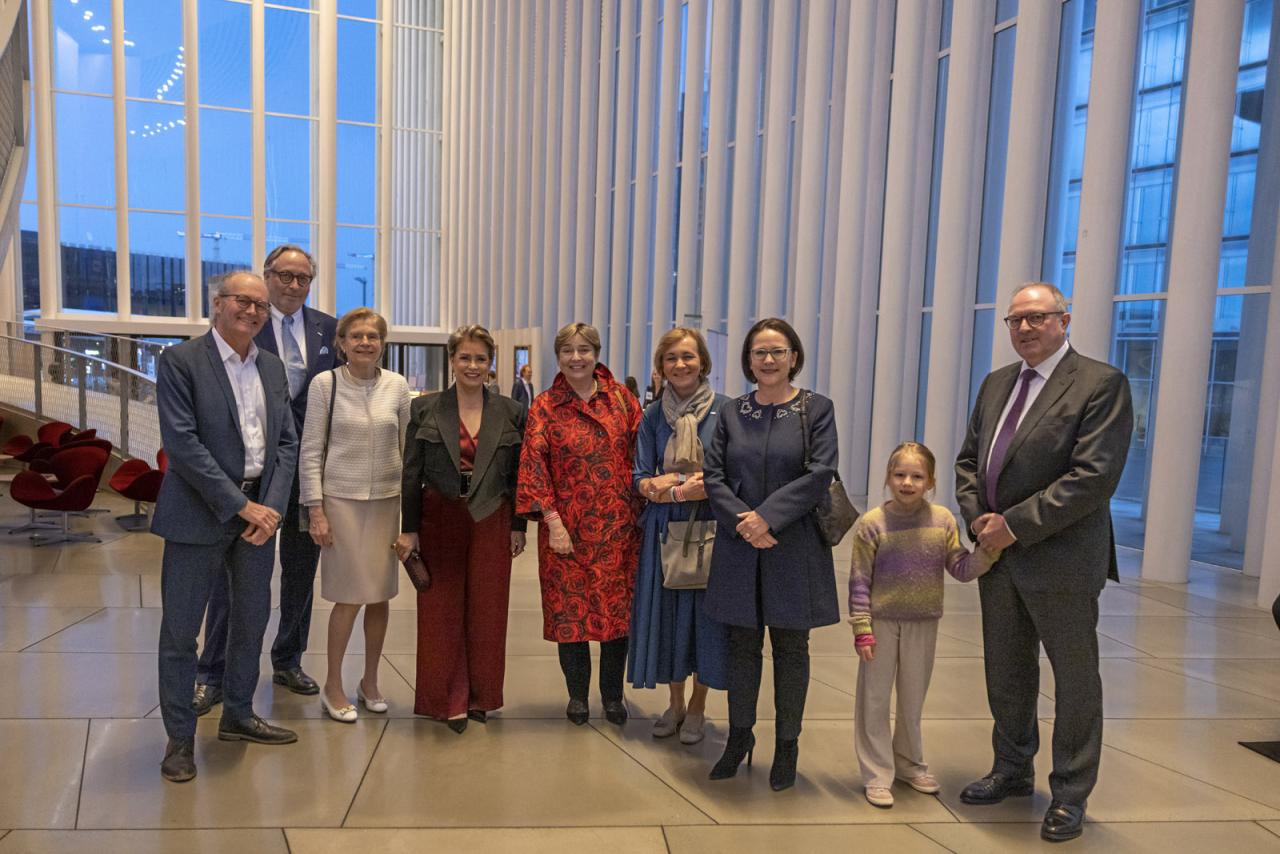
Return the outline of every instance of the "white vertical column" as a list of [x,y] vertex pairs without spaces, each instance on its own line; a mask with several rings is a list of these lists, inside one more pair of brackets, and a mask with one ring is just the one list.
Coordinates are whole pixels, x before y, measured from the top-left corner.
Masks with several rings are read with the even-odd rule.
[[[532,72],[534,80],[532,139],[529,246],[525,286],[529,293],[528,324],[532,326],[542,326],[544,336],[553,335],[555,331],[546,329],[542,309],[543,269],[545,216],[543,206],[549,179],[547,172],[547,105],[548,101],[549,5],[547,0],[538,0],[536,4],[535,43]],[[545,348],[543,370],[536,373],[547,378],[554,376],[554,354],[550,353],[551,348]]]
[[729,173],[729,120],[731,109],[734,23],[733,10],[722,3],[710,9],[712,35],[710,81],[707,106],[708,116],[708,146],[706,166],[706,185],[703,219],[701,301],[698,311],[701,315],[704,329],[724,330],[725,306],[723,297],[727,272],[726,251],[731,213]]
[[519,132],[515,144],[518,161],[517,178],[515,253],[512,272],[512,297],[515,303],[515,314],[511,326],[522,328],[529,326],[530,274],[529,267],[533,158],[533,137],[536,115],[533,102],[534,84],[533,68],[536,56],[537,34],[536,24],[537,12],[533,4],[518,4],[522,18],[519,73],[520,79],[520,115]]
[[787,312],[784,297],[787,278],[789,223],[791,208],[790,176],[792,169],[792,93],[796,83],[795,40],[800,17],[797,8],[790,4],[771,4],[766,87],[760,207],[759,261],[757,317],[784,316]]
[[194,0],[185,0],[183,5],[184,87],[184,139],[186,200],[184,253],[186,270],[185,315],[189,321],[199,321],[202,315],[203,279],[200,236],[201,232],[199,118],[199,84],[198,3]]
[[878,467],[903,437],[900,413],[903,396],[902,355],[910,346],[907,328],[916,181],[922,178],[917,175],[917,137],[927,137],[917,128],[924,73],[924,37],[929,4],[923,0],[901,0],[897,11],[884,216],[884,229],[881,258],[875,369],[871,418],[870,469],[867,484],[867,495],[879,487]]
[[466,229],[464,243],[466,258],[464,277],[459,283],[463,313],[460,323],[478,323],[480,307],[478,294],[481,284],[480,254],[483,247],[483,229],[482,182],[486,169],[481,150],[486,117],[483,108],[483,90],[485,55],[485,10],[482,0],[473,0],[469,5],[468,37],[471,50],[469,61],[467,143],[469,150],[467,165],[468,178]]
[[[757,103],[759,79],[764,67],[762,43],[766,21],[758,4],[744,4],[741,12],[734,149],[734,168],[732,190],[733,209],[728,250],[730,257],[727,294],[727,353],[736,353],[750,326],[749,319],[755,311],[757,274],[756,259],[757,224],[760,213],[760,192],[755,163],[760,145]],[[729,369],[724,372],[726,394],[737,395],[748,387],[739,371]]]
[[[392,279],[393,261],[392,256],[393,194],[393,132],[395,101],[398,90],[395,72],[396,51],[392,19],[392,3],[383,3],[378,28],[378,72],[379,78],[377,119],[378,124],[377,195],[375,270],[375,306],[380,313],[395,320]],[[430,287],[430,281],[419,281],[417,288]],[[428,136],[424,149],[434,145],[434,139]],[[428,89],[427,100],[433,96],[434,89]],[[421,300],[418,304],[429,304],[429,300]],[[425,112],[425,105],[418,107]]]
[[480,63],[478,105],[476,179],[477,183],[476,228],[471,243],[476,256],[476,275],[468,286],[472,299],[473,308],[469,322],[491,325],[489,316],[493,233],[492,188],[495,168],[493,160],[493,129],[497,119],[494,107],[494,84],[496,56],[494,33],[496,25],[494,0],[476,0],[479,31],[479,51]]
[[[958,451],[957,413],[963,414],[967,401],[967,361],[956,356],[964,350],[966,317],[972,304],[977,248],[971,214],[976,199],[980,199],[984,164],[984,133],[992,34],[989,23],[994,17],[995,0],[955,0],[941,171],[935,252],[935,277],[924,433],[925,443],[940,461],[954,460]],[[938,477],[936,501],[948,507],[953,503],[954,477]]]
[[[877,147],[869,128],[877,93],[874,87],[877,67],[888,65],[887,56],[878,51],[877,34],[886,15],[892,20],[892,11],[879,10],[876,0],[858,0],[851,13],[848,46],[848,62],[844,81],[845,119],[840,155],[843,161],[838,206],[838,226],[835,265],[836,296],[833,304],[830,394],[839,411],[854,410],[853,429],[839,428],[839,459],[845,478],[850,478],[855,457],[866,455],[852,453],[860,431],[854,405],[861,382],[856,369],[861,335],[857,335],[864,291],[874,290],[874,280],[868,283],[861,274],[862,259],[867,250],[864,240],[869,206],[880,202],[869,197],[870,175],[877,162],[883,167],[883,145]],[[874,295],[870,310],[874,316]]]
[[[1273,287],[1269,302],[1269,333],[1264,354],[1260,392],[1257,443],[1254,453],[1253,480],[1244,566],[1245,575],[1260,576],[1257,605],[1268,609],[1280,592],[1280,431],[1276,428],[1280,417],[1280,335],[1274,334],[1280,323],[1280,295]],[[1271,281],[1280,281],[1280,252],[1274,252]],[[1280,241],[1280,228],[1271,235]]]
[[[820,330],[819,311],[823,277],[822,271],[824,224],[827,213],[826,189],[828,166],[829,107],[835,6],[833,0],[813,0],[808,11],[809,15],[804,47],[801,52],[805,63],[803,100],[797,119],[800,135],[800,147],[797,165],[800,203],[795,231],[796,243],[793,309],[791,313],[794,327],[811,354],[817,356]],[[798,378],[800,384],[812,387],[818,374],[818,361],[815,357]]]
[[126,103],[125,99],[126,83],[124,43],[124,0],[111,0],[112,36],[111,40],[114,170],[115,192],[117,316],[124,321],[131,317],[131,281],[127,147],[128,143]]
[[32,151],[43,152],[36,155],[36,186],[38,205],[38,240],[40,287],[40,312],[42,318],[53,318],[61,312],[62,300],[57,186],[55,158],[49,155],[54,151],[54,97],[52,91],[53,48],[51,18],[52,10],[49,4],[33,3],[30,7],[31,22],[32,86],[34,105]]
[[524,83],[523,67],[528,35],[524,26],[525,17],[522,13],[521,4],[512,3],[507,6],[507,28],[509,36],[504,48],[510,60],[507,67],[505,87],[506,93],[504,110],[507,121],[499,155],[506,164],[503,201],[501,209],[502,221],[501,229],[502,275],[498,283],[498,303],[494,321],[499,328],[508,329],[515,327],[515,305],[518,276],[517,268],[516,243],[518,193],[522,178],[527,172],[522,141],[522,132],[527,112],[527,103],[521,95]]
[[629,246],[631,225],[630,214],[634,188],[631,179],[633,167],[632,146],[636,112],[635,89],[638,42],[636,21],[638,0],[621,0],[619,27],[620,31],[616,117],[616,152],[613,179],[613,218],[611,272],[609,283],[608,365],[612,366],[625,364],[627,348],[626,324],[629,308],[627,289],[630,261]]
[[1181,136],[1169,261],[1167,311],[1158,388],[1142,571],[1143,578],[1184,583],[1188,574],[1199,458],[1215,303],[1244,0],[1220,0],[1212,14],[1193,15],[1183,108],[1186,121]]
[[316,309],[333,314],[336,306],[337,248],[336,226],[337,96],[337,0],[317,0],[317,37],[316,54],[318,93],[317,110],[318,122],[317,161],[315,174],[318,187],[314,214],[318,223],[318,234],[316,243],[318,268],[317,288],[314,292]]
[[[484,286],[488,305],[483,317],[490,328],[500,328],[503,299],[503,282],[505,278],[503,244],[505,237],[505,190],[510,181],[510,163],[505,155],[504,144],[507,127],[512,116],[506,107],[508,103],[507,90],[508,71],[513,53],[511,49],[511,34],[508,24],[511,9],[505,4],[497,4],[491,10],[495,35],[492,45],[493,65],[493,80],[488,135],[490,140],[489,147],[488,170],[490,174],[489,213],[486,234],[489,271]],[[495,371],[501,371],[501,365],[493,365]]]
[[[592,221],[590,292],[580,284],[575,317],[587,318],[608,339],[613,338],[609,325],[610,258],[611,252],[611,213],[613,209],[612,185],[615,159],[620,155],[614,130],[621,118],[617,114],[623,93],[617,90],[616,45],[620,23],[617,3],[605,2],[603,8],[598,56],[598,87],[594,106],[597,122],[595,152],[595,179]],[[589,311],[581,304],[584,296],[589,300]],[[580,239],[579,252],[581,257],[583,247]]]
[[[1040,279],[1053,127],[1053,111],[1062,7],[1060,3],[1027,3],[1019,6],[1011,98],[997,283],[996,314],[1000,317],[1019,284]],[[1017,360],[1010,339],[997,327],[992,350],[992,367]]]
[[[455,188],[455,138],[457,125],[455,119],[457,74],[455,66],[457,47],[455,4],[452,0],[444,0],[442,26],[445,31],[441,40],[442,58],[442,124],[440,166],[434,177],[441,183],[441,204],[436,225],[440,232],[439,278],[437,284],[439,295],[439,309],[436,321],[441,327],[448,328],[452,310],[451,283],[452,279],[454,238],[452,228],[457,194]],[[397,276],[397,290],[411,287],[406,277]]]
[[[671,290],[676,235],[674,231],[678,203],[675,196],[677,147],[676,120],[679,88],[681,3],[677,0],[664,0],[663,54],[660,60],[662,71],[657,124],[658,144],[656,207],[654,219],[651,312],[651,326],[645,339],[646,344],[654,342],[671,324],[674,308]],[[648,365],[650,359],[628,365],[628,373],[639,370],[639,365]],[[685,80],[692,79],[693,65],[688,65]],[[695,157],[692,172],[695,185],[698,164]],[[649,356],[653,349],[646,345],[641,352]]]
[[[619,376],[623,376],[634,366],[648,364],[648,323],[651,316],[650,292],[653,270],[653,230],[651,226],[654,202],[653,182],[655,129],[658,91],[664,71],[659,64],[659,24],[656,4],[641,6],[647,13],[641,24],[639,43],[640,56],[636,130],[635,198],[634,215],[631,221],[632,257],[628,345],[624,362],[608,365]],[[670,21],[665,24],[665,33],[670,33]]]
[[[1250,535],[1259,542],[1255,547],[1258,558],[1257,566],[1260,577],[1257,599],[1258,607],[1269,608],[1280,593],[1280,498],[1266,502],[1266,513],[1263,526]],[[1266,450],[1271,459],[1270,476],[1264,479],[1260,478],[1261,488],[1274,497],[1280,497],[1280,440],[1280,433],[1273,431],[1271,447]],[[1270,417],[1274,420],[1277,414],[1273,408]],[[1273,318],[1280,313],[1272,311]]]
[[250,11],[250,76],[251,98],[251,134],[252,262],[256,268],[265,259],[266,221],[265,129],[265,11],[262,0],[253,0]]
[[594,93],[589,91],[589,81],[583,73],[584,66],[594,58],[589,45],[584,43],[582,0],[565,0],[567,7],[564,42],[566,48],[563,54],[564,78],[562,89],[564,93],[560,148],[562,161],[559,194],[559,242],[558,275],[554,290],[557,321],[563,323],[578,319],[573,316],[575,291],[589,282],[576,276],[579,234],[578,218],[582,214],[577,205],[584,179],[590,189],[588,162],[591,158],[590,149],[581,149],[580,144],[583,137],[596,129],[593,117],[589,125],[583,120],[582,109]]
[[[612,61],[612,28],[602,22],[601,10],[595,0],[572,0],[581,5],[578,14],[581,31],[581,45],[578,132],[577,196],[574,206],[575,229],[572,301],[567,306],[562,303],[560,316],[589,322],[592,315],[594,244],[597,205],[598,159],[602,157],[607,164],[607,150],[596,146],[600,108],[600,82],[603,70],[602,28],[608,39],[607,56]],[[608,4],[608,13],[611,18],[615,4]],[[610,88],[608,107],[612,107],[612,92]]]
[[698,286],[699,250],[697,238],[700,220],[705,218],[699,210],[702,165],[701,142],[703,118],[704,72],[706,65],[707,19],[708,11],[706,0],[690,0],[688,10],[686,81],[683,114],[683,138],[681,144],[682,175],[679,202],[680,210],[679,223],[676,300],[674,316],[676,324],[683,324],[686,316],[700,313],[697,291]]
[[554,329],[562,325],[558,313],[558,291],[562,284],[562,269],[560,265],[560,248],[566,236],[561,232],[561,176],[565,165],[562,117],[566,98],[565,67],[568,60],[565,36],[565,0],[551,0],[550,28],[547,48],[548,64],[548,88],[546,116],[547,147],[546,152],[547,172],[543,199],[544,247],[542,281],[542,322],[544,329]]

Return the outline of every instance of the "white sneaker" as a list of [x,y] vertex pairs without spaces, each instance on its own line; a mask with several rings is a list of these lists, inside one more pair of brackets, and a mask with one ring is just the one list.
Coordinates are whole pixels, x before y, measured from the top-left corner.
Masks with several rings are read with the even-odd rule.
[[881,808],[891,808],[894,804],[894,798],[889,788],[869,786],[864,789],[866,800],[874,806]]
[[919,792],[926,794],[935,794],[939,792],[941,787],[939,782],[933,775],[925,773],[912,778],[900,778],[914,789]]

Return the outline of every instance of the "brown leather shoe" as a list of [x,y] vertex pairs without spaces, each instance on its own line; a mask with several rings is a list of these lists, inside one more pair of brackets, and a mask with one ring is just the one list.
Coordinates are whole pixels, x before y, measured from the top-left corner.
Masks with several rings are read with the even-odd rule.
[[197,773],[194,757],[194,744],[192,739],[171,739],[167,743],[166,751],[161,766],[161,773],[163,778],[171,782],[179,783],[189,781],[195,777]]

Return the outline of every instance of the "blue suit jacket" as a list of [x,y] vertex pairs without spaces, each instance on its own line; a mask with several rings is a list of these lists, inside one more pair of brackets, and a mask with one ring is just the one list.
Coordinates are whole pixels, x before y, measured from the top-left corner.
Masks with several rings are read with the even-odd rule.
[[[337,356],[335,339],[337,322],[333,316],[303,305],[303,321],[306,332],[306,348],[307,374],[298,397],[291,401],[297,435],[301,437],[307,409],[307,391],[311,381],[317,374],[330,370],[342,362]],[[272,319],[268,318],[267,322],[255,337],[255,342],[260,349],[282,358],[278,351]]]
[[[239,533],[247,524],[236,516],[248,500],[239,487],[244,473],[244,449],[235,397],[212,332],[166,349],[158,359],[157,398],[162,443],[169,459],[169,469],[156,502],[151,531],[167,540],[196,544],[213,544],[229,533]],[[266,407],[266,452],[258,500],[284,516],[296,469],[298,443],[294,422],[290,415],[287,378],[280,358],[260,350],[256,364],[262,381]]]

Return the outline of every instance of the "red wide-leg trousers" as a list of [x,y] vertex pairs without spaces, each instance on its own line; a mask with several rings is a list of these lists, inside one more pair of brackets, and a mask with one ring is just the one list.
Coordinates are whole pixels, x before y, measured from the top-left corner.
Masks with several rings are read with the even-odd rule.
[[510,539],[512,508],[507,503],[478,523],[471,518],[465,500],[449,500],[433,490],[425,491],[420,528],[420,551],[432,576],[432,587],[418,595],[418,616],[415,714],[442,720],[464,714],[469,710],[493,711],[502,707],[511,564]]

